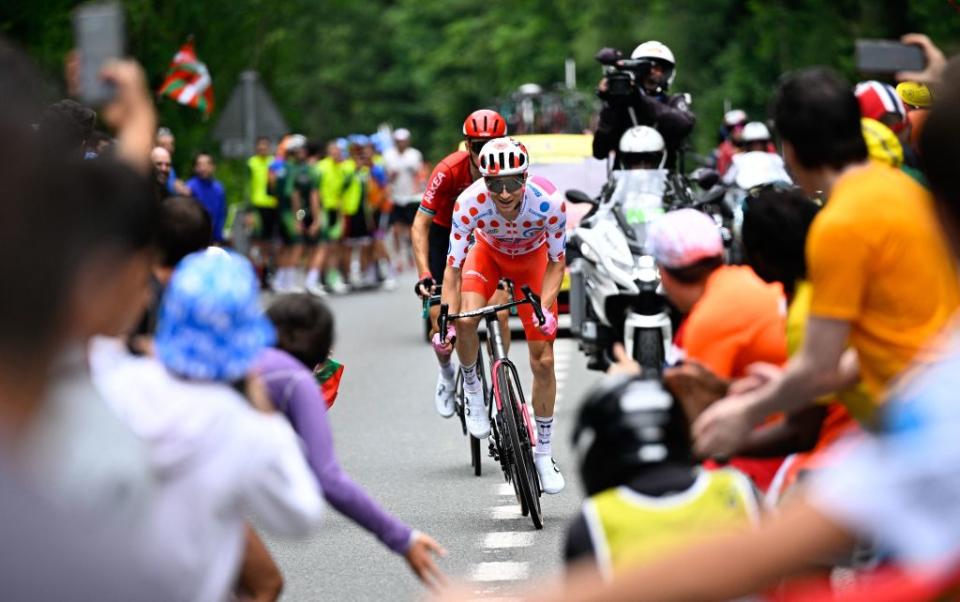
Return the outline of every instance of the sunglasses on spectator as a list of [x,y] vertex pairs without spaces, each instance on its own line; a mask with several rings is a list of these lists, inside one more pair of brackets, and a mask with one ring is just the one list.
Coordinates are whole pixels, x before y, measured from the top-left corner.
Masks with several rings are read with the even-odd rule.
[[487,188],[491,193],[498,194],[504,191],[511,193],[518,191],[523,186],[524,182],[523,178],[507,177],[503,177],[501,178],[485,178],[485,184]]

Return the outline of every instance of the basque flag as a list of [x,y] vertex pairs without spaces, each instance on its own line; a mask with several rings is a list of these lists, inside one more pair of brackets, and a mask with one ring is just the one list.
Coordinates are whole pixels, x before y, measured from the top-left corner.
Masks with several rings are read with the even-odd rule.
[[181,46],[171,62],[166,79],[158,91],[158,95],[171,97],[179,103],[202,111],[205,117],[209,117],[214,107],[214,97],[211,78],[207,66],[197,59],[192,38]]

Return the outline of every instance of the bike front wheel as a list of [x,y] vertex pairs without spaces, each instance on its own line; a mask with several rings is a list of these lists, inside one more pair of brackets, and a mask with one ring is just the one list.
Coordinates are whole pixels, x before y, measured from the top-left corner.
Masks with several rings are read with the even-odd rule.
[[519,381],[513,367],[503,362],[498,367],[494,382],[494,394],[499,399],[507,441],[510,447],[510,453],[502,456],[513,464],[509,468],[516,493],[521,504],[521,511],[526,510],[535,528],[539,530],[543,528],[542,515],[539,500],[539,483],[533,460],[533,449],[521,414],[522,398],[518,396]]

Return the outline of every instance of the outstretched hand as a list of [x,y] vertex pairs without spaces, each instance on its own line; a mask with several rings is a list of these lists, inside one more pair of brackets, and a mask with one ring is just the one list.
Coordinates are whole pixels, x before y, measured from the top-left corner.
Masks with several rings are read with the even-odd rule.
[[444,557],[448,554],[438,542],[428,535],[419,532],[415,532],[410,546],[405,554],[405,558],[411,569],[421,582],[432,590],[436,591],[447,584],[446,576],[435,563],[433,556]]
[[916,45],[922,49],[926,60],[926,67],[921,71],[898,72],[895,78],[900,81],[909,81],[922,83],[930,85],[939,83],[947,62],[944,54],[925,34],[912,33],[904,35],[901,39],[901,43]]

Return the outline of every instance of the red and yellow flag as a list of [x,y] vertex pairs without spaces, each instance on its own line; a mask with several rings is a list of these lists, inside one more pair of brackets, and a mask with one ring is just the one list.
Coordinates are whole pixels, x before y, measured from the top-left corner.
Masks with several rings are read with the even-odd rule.
[[198,60],[194,50],[193,40],[191,39],[184,43],[174,57],[170,65],[166,79],[158,90],[158,94],[172,98],[179,103],[202,111],[205,117],[209,117],[214,107],[214,97],[211,78],[206,65]]

